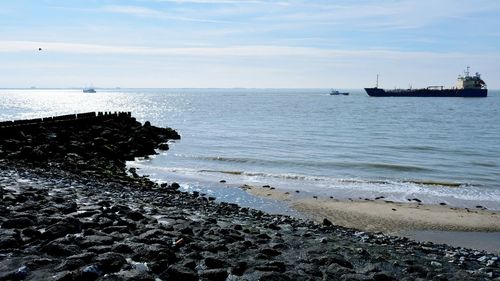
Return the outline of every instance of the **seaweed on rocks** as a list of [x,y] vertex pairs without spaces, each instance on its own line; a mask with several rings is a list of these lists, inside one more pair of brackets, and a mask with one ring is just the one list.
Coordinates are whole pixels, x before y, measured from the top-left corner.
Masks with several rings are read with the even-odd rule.
[[142,125],[129,116],[122,116],[116,119],[60,128],[47,125],[0,138],[0,268],[0,280],[496,280],[500,277],[499,257],[484,252],[427,243],[339,227],[328,221],[322,224],[281,215],[273,215],[232,204],[218,203],[201,195],[195,196],[177,190],[177,185],[158,185],[147,178],[127,175],[124,162],[132,157],[154,153],[155,146],[179,137],[173,130],[157,128],[149,124]]

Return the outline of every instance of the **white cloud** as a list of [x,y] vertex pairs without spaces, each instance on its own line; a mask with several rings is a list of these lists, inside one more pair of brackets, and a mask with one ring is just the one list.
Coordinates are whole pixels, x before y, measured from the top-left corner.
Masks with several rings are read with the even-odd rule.
[[138,6],[111,5],[109,6],[104,6],[97,11],[114,13],[131,15],[141,17],[149,17],[153,18],[169,20],[186,21],[192,22],[215,23],[231,23],[228,21],[216,20],[200,18],[188,17],[181,16],[168,13],[159,10]]
[[[500,11],[500,2],[493,2],[485,0],[478,0],[472,4],[467,0],[407,0],[385,1],[302,1],[288,1],[289,9],[279,9],[262,11],[261,15],[256,18],[274,24],[296,26],[325,25],[343,25],[351,28],[378,29],[410,29],[428,26],[438,22],[445,22],[451,19],[463,19],[482,12]],[[258,7],[253,11],[258,15]]]
[[329,58],[344,58],[355,57],[359,58],[368,57],[375,57],[379,59],[420,59],[453,58],[470,57],[475,59],[484,58],[499,58],[500,54],[476,54],[471,56],[470,54],[447,52],[448,53],[432,52],[409,52],[385,49],[374,49],[354,50],[332,49],[308,47],[281,46],[275,45],[255,45],[220,47],[171,47],[159,48],[136,46],[122,46],[73,43],[59,42],[8,41],[0,41],[0,52],[38,52],[38,48],[42,48],[41,52],[79,54],[110,55],[135,55],[158,56],[179,56],[202,57],[284,57]]
[[168,2],[180,4],[267,4],[282,5],[286,5],[290,4],[290,2],[284,1],[279,1],[267,0],[269,1],[261,0],[155,0],[158,2]]

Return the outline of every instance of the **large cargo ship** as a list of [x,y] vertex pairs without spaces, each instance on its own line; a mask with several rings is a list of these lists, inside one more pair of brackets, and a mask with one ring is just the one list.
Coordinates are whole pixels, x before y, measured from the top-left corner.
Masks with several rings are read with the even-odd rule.
[[430,86],[426,88],[416,89],[397,89],[387,90],[378,88],[378,75],[377,78],[377,85],[373,88],[365,88],[365,90],[369,96],[378,97],[487,97],[487,88],[485,82],[481,79],[480,74],[476,72],[474,76],[471,76],[469,72],[469,66],[464,73],[464,76],[460,75],[457,80],[457,86],[452,88],[446,89],[442,86]]

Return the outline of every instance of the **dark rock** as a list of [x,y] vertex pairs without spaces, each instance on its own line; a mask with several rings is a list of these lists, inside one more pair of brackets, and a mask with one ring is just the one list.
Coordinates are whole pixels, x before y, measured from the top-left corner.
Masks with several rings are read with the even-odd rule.
[[281,254],[281,252],[275,249],[269,248],[265,248],[261,250],[261,254],[262,253],[268,256],[273,256],[271,257],[277,256]]
[[100,269],[105,273],[109,273],[119,271],[121,268],[126,262],[126,260],[123,255],[116,253],[110,252],[112,253],[108,253],[100,254],[95,260],[95,261],[99,266]]
[[95,246],[108,245],[112,245],[114,241],[115,240],[111,237],[102,235],[88,235],[83,238],[83,240],[78,242],[78,243],[81,247],[86,248]]
[[390,273],[386,272],[378,272],[374,274],[373,275],[373,280],[378,281],[396,281],[397,279],[393,277]]
[[159,147],[157,148],[164,151],[169,150],[169,145],[166,143],[161,143],[157,146]]
[[160,274],[160,278],[164,280],[174,280],[193,281],[198,281],[199,277],[197,273],[192,270],[191,269],[180,266],[172,265],[166,270],[162,273]]
[[42,238],[45,239],[54,239],[56,238],[65,236],[67,234],[76,233],[81,231],[81,228],[82,224],[79,220],[74,218],[66,217],[61,221],[54,224],[46,228],[45,232],[43,233],[42,234]]
[[327,267],[323,274],[323,280],[339,280],[342,276],[346,274],[351,274],[355,272],[353,270],[339,265],[335,263]]
[[25,228],[24,230],[23,228],[22,234],[27,237],[34,238],[40,237],[41,236],[41,232],[38,230],[31,228]]
[[269,240],[272,238],[268,235],[264,233],[261,234],[257,235],[256,237],[260,239]]
[[[51,280],[54,281],[71,281],[75,280],[78,274],[72,271],[60,271],[62,272],[55,273],[51,276]],[[82,277],[77,277],[80,278]]]
[[367,276],[359,274],[346,274],[342,275],[340,280],[345,281],[374,281],[372,280],[374,279],[369,276]]
[[99,267],[95,265],[90,265],[82,268],[73,276],[73,280],[78,281],[87,281],[87,280],[91,281],[95,280],[101,276],[103,275],[103,273]]
[[74,270],[80,268],[85,265],[87,264],[87,262],[81,259],[65,259],[67,260],[63,260],[63,261],[61,264],[54,268],[55,271],[59,271]]
[[283,267],[282,267],[275,265],[271,265],[267,264],[265,265],[257,266],[256,265],[255,270],[267,272],[284,272],[287,270]]
[[331,221],[325,218],[323,220],[323,225],[326,226],[332,226],[333,224]]
[[131,211],[127,213],[127,218],[128,218],[134,221],[138,221],[144,218],[144,215],[141,213],[137,211]]
[[237,276],[242,276],[246,270],[248,266],[247,263],[242,261],[243,262],[239,262],[234,266],[232,267],[231,272],[233,274]]
[[183,264],[183,266],[190,269],[195,270],[196,266],[196,262],[192,260],[186,260]]
[[342,257],[338,255],[328,256],[329,264],[336,264],[346,268],[353,269],[353,267],[352,263],[351,263]]
[[405,272],[413,274],[416,274],[417,276],[422,278],[426,276],[428,271],[430,270],[424,267],[425,266],[417,265],[409,265],[405,270]]
[[132,248],[136,254],[133,257],[134,260],[139,261],[149,261],[166,260],[173,264],[176,260],[177,262],[177,257],[175,253],[172,249],[165,245],[155,244],[148,245],[144,244]]
[[225,281],[229,274],[226,269],[220,268],[217,269],[211,269],[201,272],[200,277],[204,278],[211,281]]
[[11,280],[15,281],[19,280],[23,280],[28,276],[29,272],[29,270],[27,266],[22,266],[17,269],[11,272],[1,273],[0,271],[0,280]]
[[31,219],[24,217],[18,217],[20,218],[15,218],[9,219],[3,222],[2,224],[2,228],[7,228],[5,229],[11,228],[20,229],[32,226],[34,225],[34,223]]
[[18,248],[20,245],[18,241],[18,240],[11,236],[12,237],[0,237],[0,250],[16,248]]
[[119,243],[121,244],[116,244],[112,247],[112,251],[117,253],[128,254],[134,253],[133,249],[128,245],[127,244],[123,244]]
[[204,262],[207,268],[211,269],[227,267],[227,263],[224,261],[223,260],[211,257],[206,257],[208,258],[205,258]]
[[288,276],[282,273],[278,273],[272,272],[274,273],[266,273],[262,275],[259,279],[259,281],[293,281]]
[[268,223],[267,228],[274,230],[280,230],[281,228],[275,224],[273,223],[270,224],[269,225]]
[[74,255],[80,252],[80,248],[79,247],[75,245],[71,245],[63,244],[63,241],[58,240],[54,240],[44,246],[40,249],[43,252],[53,256],[69,256]]

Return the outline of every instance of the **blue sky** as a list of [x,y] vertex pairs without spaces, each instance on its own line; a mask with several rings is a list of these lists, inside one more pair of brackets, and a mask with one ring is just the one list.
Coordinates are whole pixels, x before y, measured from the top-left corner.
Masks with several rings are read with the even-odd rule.
[[469,64],[473,71],[481,72],[490,89],[500,87],[500,0],[362,0],[358,1],[282,0],[79,0],[17,0],[0,2],[0,87],[78,87],[90,84],[101,87],[254,87],[319,88],[360,88],[374,85],[376,74],[380,74],[381,86],[388,88],[399,87],[437,85],[453,86],[457,75]]

